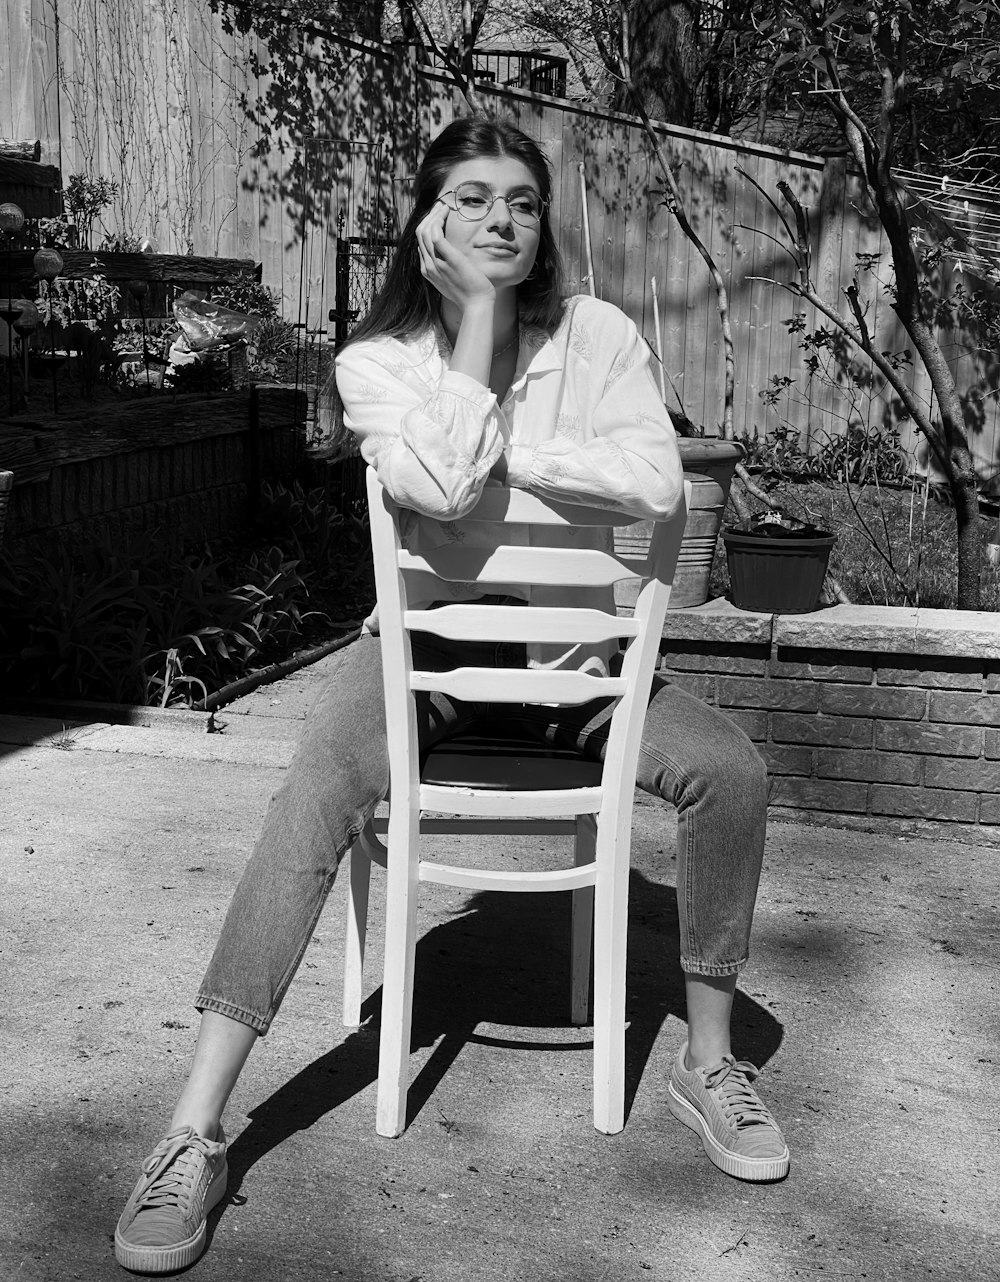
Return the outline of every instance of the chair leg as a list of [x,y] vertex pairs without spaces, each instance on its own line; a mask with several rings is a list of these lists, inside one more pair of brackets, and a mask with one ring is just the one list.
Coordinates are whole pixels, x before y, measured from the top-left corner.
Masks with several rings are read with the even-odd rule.
[[405,1128],[410,1051],[418,889],[418,817],[416,813],[401,819],[402,835],[396,832],[391,817],[388,838],[385,946],[379,1061],[376,1128],[378,1134],[389,1137],[399,1136]]
[[[589,1016],[593,934],[594,889],[590,886],[572,891],[571,928],[571,988],[570,1017],[573,1024],[579,1026],[587,1025]],[[580,815],[577,819],[577,827],[574,850],[575,865],[578,867],[594,861],[595,820],[593,815]]]
[[[627,946],[629,860],[628,856],[629,830],[616,833],[599,833],[597,840],[598,873],[595,894],[594,943],[594,1123],[596,1130],[609,1134],[620,1133],[624,1125],[625,1044],[625,981]],[[614,848],[618,841],[622,843],[616,860]]]
[[360,837],[345,858],[348,883],[348,897],[345,945],[343,1000],[343,1022],[345,1026],[356,1027],[360,1025],[363,988],[363,972],[366,938],[371,862],[364,848],[363,842]]

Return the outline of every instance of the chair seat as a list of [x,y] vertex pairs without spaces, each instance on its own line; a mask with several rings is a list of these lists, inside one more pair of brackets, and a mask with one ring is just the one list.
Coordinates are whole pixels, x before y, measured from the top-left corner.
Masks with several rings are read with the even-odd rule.
[[489,738],[479,733],[471,733],[450,739],[436,746],[429,755],[421,771],[421,782],[438,786],[481,788],[503,791],[537,791],[600,786],[602,775],[601,763],[589,761],[570,750],[555,749],[532,740],[508,737]]

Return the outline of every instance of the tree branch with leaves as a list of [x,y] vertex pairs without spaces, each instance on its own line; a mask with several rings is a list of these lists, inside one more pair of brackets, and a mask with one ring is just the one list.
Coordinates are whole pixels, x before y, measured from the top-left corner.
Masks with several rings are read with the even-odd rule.
[[[958,558],[957,600],[960,609],[979,608],[981,539],[976,475],[962,401],[946,355],[935,332],[934,316],[928,310],[904,186],[894,176],[902,136],[910,129],[919,79],[914,70],[915,21],[922,25],[921,40],[937,32],[950,43],[956,60],[965,52],[979,22],[996,15],[992,1],[958,4],[958,13],[934,0],[919,12],[908,0],[872,0],[867,4],[835,4],[830,0],[784,0],[779,23],[772,29],[786,46],[778,61],[778,73],[809,67],[817,75],[819,90],[857,168],[889,247],[894,275],[890,302],[929,378],[938,412],[933,415],[874,342],[861,310],[857,277],[845,292],[852,322],[818,294],[808,272],[808,244],[803,234],[801,208],[787,187],[781,193],[796,215],[797,231],[790,239],[800,274],[792,290],[834,324],[887,379],[927,444],[948,485],[956,510]],[[867,119],[857,99],[865,77],[876,89]],[[997,86],[1000,90],[1000,64],[994,62]]]

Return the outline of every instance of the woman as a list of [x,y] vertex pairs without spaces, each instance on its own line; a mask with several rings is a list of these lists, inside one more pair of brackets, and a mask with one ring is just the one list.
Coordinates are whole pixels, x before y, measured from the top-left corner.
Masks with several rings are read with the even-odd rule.
[[[416,180],[415,203],[386,283],[371,312],[337,357],[336,381],[346,423],[393,497],[416,514],[407,536],[414,545],[448,539],[448,521],[469,511],[488,480],[653,519],[673,513],[682,493],[681,467],[670,423],[648,367],[648,352],[633,324],[618,309],[588,297],[563,299],[560,260],[549,220],[550,174],[536,143],[511,126],[475,117],[454,122],[431,144]],[[237,890],[196,1003],[203,1016],[191,1070],[166,1134],[149,1157],[115,1234],[118,1260],[134,1271],[164,1272],[190,1262],[204,1249],[206,1214],[225,1192],[224,1106],[256,1038],[267,1032],[313,932],[340,859],[387,791],[387,774],[379,649],[374,617],[369,630],[343,653],[343,662],[311,713],[284,784],[272,800],[262,834]],[[669,1090],[671,1111],[700,1135],[710,1159],[730,1175],[749,1180],[781,1178],[788,1170],[788,1152],[776,1124],[751,1087],[756,1069],[732,1058],[728,1029],[737,973],[745,963],[764,840],[766,775],[756,749],[725,717],[657,677],[647,715],[637,783],[678,807],[678,905],[690,1032],[673,1065]],[[562,709],[534,729],[548,740],[600,756],[604,718],[600,708]],[[424,743],[466,725],[475,712],[442,698],[425,706]]]

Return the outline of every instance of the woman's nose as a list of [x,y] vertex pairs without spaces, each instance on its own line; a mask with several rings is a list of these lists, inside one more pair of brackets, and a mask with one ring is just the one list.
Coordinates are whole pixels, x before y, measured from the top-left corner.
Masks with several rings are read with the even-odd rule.
[[510,215],[510,211],[505,199],[500,196],[496,196],[487,218],[488,227],[500,230],[512,229],[513,221]]

